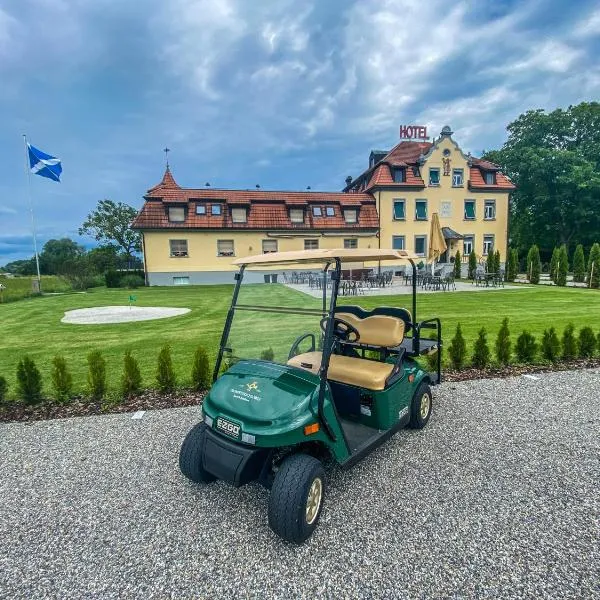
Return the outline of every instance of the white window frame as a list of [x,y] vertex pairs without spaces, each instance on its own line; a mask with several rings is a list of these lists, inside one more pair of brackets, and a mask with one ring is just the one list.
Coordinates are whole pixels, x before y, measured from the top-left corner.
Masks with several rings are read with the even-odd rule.
[[[345,223],[357,223],[358,221],[358,209],[354,208],[350,209],[344,209],[343,211]],[[350,213],[351,214],[355,215],[354,216],[353,218],[349,218]]]
[[[473,250],[475,246],[475,235],[473,234],[465,234],[463,237],[463,257],[467,256],[468,257]],[[470,250],[467,252],[465,244],[468,244],[466,243],[470,244]]]
[[[483,236],[483,255],[485,256],[489,255],[490,251],[493,253],[495,250],[495,235],[491,234],[487,234]],[[489,243],[491,237],[491,244],[492,245],[488,244]]]
[[187,239],[169,239],[169,247],[170,257],[181,258],[189,256],[188,241]]
[[289,214],[291,223],[301,224],[304,223],[304,209],[302,208],[290,208]]
[[323,216],[323,212],[321,206],[312,206],[312,215],[315,217],[321,217]]
[[197,203],[196,206],[195,214],[198,215],[206,215],[207,213],[207,208],[205,203]]
[[[278,252],[278,240],[274,239],[265,239],[263,240],[262,241],[262,250],[263,254]],[[274,245],[274,249],[265,249],[265,244],[270,245]]]
[[[235,256],[235,245],[233,239],[221,239],[217,241],[217,257],[230,257]],[[222,249],[222,244],[228,244],[231,243],[231,251]]]
[[[406,239],[405,235],[396,235],[392,236],[392,249],[399,250],[405,250],[406,248]],[[401,246],[400,248],[396,248],[395,243],[396,240],[401,240]]]
[[243,207],[231,207],[231,213],[232,223],[247,223],[247,208]]
[[304,239],[304,250],[308,250],[317,249],[319,248],[319,239],[315,238],[307,238],[309,239]]
[[[417,256],[423,257],[427,255],[427,235],[415,235],[414,238],[414,251]],[[423,239],[424,241],[424,249],[423,253],[421,253],[417,252],[417,239]]]
[[[212,203],[211,206],[211,216],[221,216],[222,214],[223,208],[222,203]],[[216,208],[217,210],[218,208],[218,212],[214,212]]]
[[[452,187],[463,187],[464,185],[464,169],[460,168],[455,168],[452,172]],[[460,177],[460,183],[457,183],[457,177]]]
[[[489,199],[484,201],[484,220],[496,220],[496,199]],[[489,213],[491,212],[491,216]],[[492,210],[490,211],[488,209]]]
[[326,206],[325,209],[325,216],[328,217],[335,217],[335,207],[333,206]]
[[[169,206],[168,209],[168,218],[169,222],[179,222],[177,223],[185,222],[185,207],[175,206]],[[181,215],[181,218],[175,218],[175,214]]]

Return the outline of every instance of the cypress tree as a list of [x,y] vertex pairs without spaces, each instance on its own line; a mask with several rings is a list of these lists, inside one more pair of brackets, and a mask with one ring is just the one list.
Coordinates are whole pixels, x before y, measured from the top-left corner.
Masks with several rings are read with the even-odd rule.
[[549,272],[550,279],[556,284],[557,269],[557,265],[559,261],[559,247],[554,247],[550,263]]
[[490,361],[490,352],[487,340],[487,336],[485,328],[481,328],[474,346],[472,361],[473,366],[481,369],[487,367]]
[[531,247],[528,253],[527,262],[527,275],[530,283],[536,284],[540,281],[541,264],[540,255],[538,246],[534,244]]
[[558,262],[556,268],[555,283],[559,286],[566,286],[567,282],[567,275],[569,266],[568,257],[568,253],[566,245],[563,244],[560,248],[558,254]]
[[460,322],[457,326],[455,335],[451,341],[448,352],[452,367],[457,370],[462,369],[465,363],[466,357],[466,344],[462,332]]
[[494,273],[499,273],[500,269],[501,261],[500,251],[496,250],[494,254]]
[[496,357],[498,361],[501,365],[508,365],[510,361],[511,351],[510,331],[508,325],[508,318],[504,317],[503,321],[497,337],[495,345]]
[[565,328],[562,338],[562,358],[565,360],[572,360],[576,358],[578,352],[577,341],[575,335],[574,325],[570,322]]
[[461,255],[460,250],[457,250],[455,257],[454,266],[454,276],[457,280],[461,278]]
[[588,286],[594,288],[598,288],[600,284],[600,246],[598,243],[594,243],[590,251],[588,261],[587,274]]
[[583,246],[580,243],[576,248],[573,258],[573,278],[574,282],[583,282],[585,278],[585,259]]
[[487,256],[486,263],[486,270],[488,273],[492,273],[496,272],[495,269],[495,255],[493,251],[490,251]]
[[472,250],[469,255],[468,268],[468,278],[470,279],[474,279],[477,266],[477,258],[474,250]]

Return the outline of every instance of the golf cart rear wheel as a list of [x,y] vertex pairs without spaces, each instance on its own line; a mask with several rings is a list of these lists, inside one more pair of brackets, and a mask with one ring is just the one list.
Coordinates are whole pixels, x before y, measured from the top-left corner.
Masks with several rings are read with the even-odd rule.
[[206,471],[203,467],[202,456],[204,444],[204,439],[206,427],[205,423],[199,423],[192,428],[185,438],[180,451],[179,462],[180,469],[185,476],[192,481],[198,483],[210,483],[217,478]]
[[409,424],[409,427],[416,429],[422,429],[427,423],[431,415],[432,409],[432,395],[430,386],[424,382],[420,384],[415,393],[411,405],[411,416]]
[[322,509],[325,491],[325,474],[321,461],[305,454],[294,454],[283,461],[275,476],[269,499],[268,519],[271,529],[285,540],[299,544],[305,541],[313,532],[317,525]]

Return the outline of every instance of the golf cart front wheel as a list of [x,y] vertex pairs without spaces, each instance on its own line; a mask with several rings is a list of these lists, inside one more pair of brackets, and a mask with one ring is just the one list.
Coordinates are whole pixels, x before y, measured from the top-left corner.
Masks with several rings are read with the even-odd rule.
[[295,454],[285,459],[282,463],[274,478],[269,500],[268,518],[271,529],[285,540],[299,544],[308,539],[316,527],[322,510],[325,490],[325,474],[321,461],[305,454]]
[[217,478],[206,471],[203,467],[203,453],[206,425],[201,422],[192,428],[185,438],[180,451],[179,460],[180,469],[185,476],[192,481],[198,483],[210,483]]
[[420,384],[415,393],[411,405],[411,416],[409,424],[409,427],[416,429],[421,429],[425,427],[431,415],[432,409],[432,394],[430,386],[424,382]]

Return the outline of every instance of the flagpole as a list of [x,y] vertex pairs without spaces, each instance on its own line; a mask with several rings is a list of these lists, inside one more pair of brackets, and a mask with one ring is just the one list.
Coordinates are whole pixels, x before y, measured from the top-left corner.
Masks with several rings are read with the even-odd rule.
[[31,171],[29,167],[28,152],[28,147],[26,134],[23,134],[25,157],[25,167],[28,184],[28,197],[31,220],[33,239],[36,266],[38,285],[38,289],[40,293],[42,292],[38,250],[37,245],[36,227],[34,214],[31,187]]

